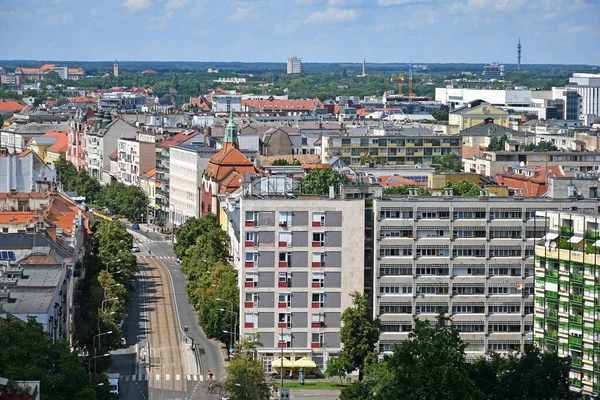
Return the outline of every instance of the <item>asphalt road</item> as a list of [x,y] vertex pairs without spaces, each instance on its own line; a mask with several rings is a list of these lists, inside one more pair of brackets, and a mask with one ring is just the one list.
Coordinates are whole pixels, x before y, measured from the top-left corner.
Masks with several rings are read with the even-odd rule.
[[[217,380],[224,375],[224,362],[217,342],[206,338],[197,323],[197,317],[193,307],[189,304],[185,290],[185,276],[181,271],[173,252],[172,243],[159,234],[137,230],[131,232],[134,236],[134,240],[141,250],[137,255],[143,272],[137,277],[138,291],[130,303],[124,329],[128,345],[132,346],[131,354],[119,354],[113,356],[114,364],[111,372],[121,373],[121,399],[220,399],[216,395],[208,393],[208,388],[204,378],[206,371],[211,370]],[[187,351],[181,330],[187,326],[187,336],[193,339],[199,347],[199,365],[195,365],[193,356]],[[151,364],[147,366],[142,363],[143,346],[148,341]],[[124,223],[130,229],[132,225]]]

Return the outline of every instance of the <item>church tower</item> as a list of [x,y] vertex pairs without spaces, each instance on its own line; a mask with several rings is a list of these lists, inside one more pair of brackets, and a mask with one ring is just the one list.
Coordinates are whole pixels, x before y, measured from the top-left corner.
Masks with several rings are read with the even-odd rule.
[[116,77],[118,77],[119,73],[118,63],[117,60],[115,60],[113,68],[113,75]]

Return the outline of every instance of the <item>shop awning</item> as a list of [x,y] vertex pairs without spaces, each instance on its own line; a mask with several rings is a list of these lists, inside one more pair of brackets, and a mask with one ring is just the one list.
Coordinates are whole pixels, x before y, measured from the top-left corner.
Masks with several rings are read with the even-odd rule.
[[[294,368],[294,363],[293,363],[289,360],[287,358],[283,358],[283,368]],[[281,368],[281,359],[277,359],[272,361],[272,367],[277,368]]]
[[568,242],[571,243],[581,243],[579,242],[583,241],[583,237],[575,236],[574,236],[570,238]]
[[546,240],[553,240],[557,238],[558,238],[559,235],[556,233],[551,232],[547,234],[546,234],[544,238]]
[[312,360],[306,357],[303,357],[298,360],[294,361],[294,366],[297,368],[316,368],[316,363]]

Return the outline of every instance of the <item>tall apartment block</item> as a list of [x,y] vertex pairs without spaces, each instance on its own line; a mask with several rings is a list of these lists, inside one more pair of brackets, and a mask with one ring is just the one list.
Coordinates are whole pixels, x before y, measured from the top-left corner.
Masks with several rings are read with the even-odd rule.
[[287,74],[300,74],[301,72],[301,64],[302,64],[301,60],[302,59],[295,56],[292,57],[287,59]]
[[413,325],[413,318],[432,319],[441,311],[447,313],[467,345],[467,359],[473,359],[489,351],[505,352],[513,350],[522,351],[525,345],[533,343],[535,243],[547,233],[545,219],[537,212],[547,210],[569,210],[573,207],[589,210],[596,210],[596,201],[557,200],[536,198],[476,197],[408,197],[377,198],[373,201],[374,223],[374,312],[382,321],[384,325],[379,344],[380,352],[391,352],[394,344],[406,339]]
[[560,356],[570,356],[572,360],[570,375],[571,389],[590,395],[598,396],[600,392],[600,255],[597,251],[600,247],[600,218],[597,211],[588,214],[566,211],[539,212],[537,217],[547,217],[548,234],[536,244],[535,273],[535,322],[534,329],[535,341],[546,351],[557,351]]
[[365,201],[313,196],[286,197],[282,195],[271,195],[263,189],[258,196],[255,188],[268,186],[267,178],[260,178],[252,184],[252,190],[245,185],[239,204],[239,230],[232,239],[233,246],[239,237],[238,251],[234,251],[234,263],[239,273],[240,291],[240,336],[259,333],[262,346],[259,351],[267,373],[272,371],[271,362],[283,356],[293,361],[303,357],[311,358],[323,372],[329,358],[336,355],[340,349],[340,318],[342,311],[352,305],[350,294],[355,291],[364,292]]

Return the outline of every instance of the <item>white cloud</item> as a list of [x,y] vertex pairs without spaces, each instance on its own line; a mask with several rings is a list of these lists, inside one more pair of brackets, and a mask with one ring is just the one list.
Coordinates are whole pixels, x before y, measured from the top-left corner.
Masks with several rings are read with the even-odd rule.
[[361,0],[327,0],[327,6],[332,7],[337,7],[344,6],[349,7],[359,5],[364,1]]
[[316,4],[321,1],[319,0],[295,0],[295,4],[302,7],[307,6],[311,6]]
[[575,33],[590,32],[594,32],[598,30],[598,29],[591,26],[581,25],[573,25],[561,24],[560,26],[561,30],[567,33]]
[[378,6],[386,7],[391,6],[401,6],[414,4],[421,3],[431,2],[431,0],[378,0],[377,3]]
[[246,8],[238,8],[236,12],[228,17],[228,20],[234,22],[239,22],[251,19],[255,19],[259,17],[261,13],[257,12],[254,12],[254,7],[250,7]]
[[19,15],[20,14],[15,11],[0,10],[0,17],[15,17]]
[[122,5],[128,8],[132,11],[136,11],[147,7],[150,5],[151,0],[125,0]]
[[46,18],[41,20],[41,25],[46,26],[54,26],[65,25],[69,23],[72,19],[72,18],[71,14],[67,13],[60,13],[56,14],[51,14],[46,17]]
[[336,23],[342,23],[351,22],[356,20],[358,16],[356,10],[352,9],[347,9],[327,8],[326,10],[313,13],[304,21],[309,24]]
[[174,12],[170,11],[163,15],[154,16],[149,18],[149,28],[161,31],[164,31],[167,27],[169,23],[173,16],[173,13]]
[[466,6],[467,7],[481,8],[488,7],[501,11],[506,10],[519,8],[525,4],[525,0],[468,0]]
[[173,9],[180,8],[188,4],[189,2],[189,0],[170,0],[166,3],[165,8],[168,9]]

